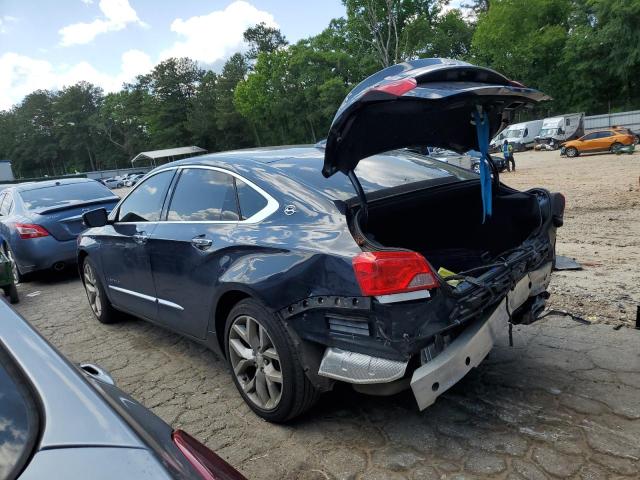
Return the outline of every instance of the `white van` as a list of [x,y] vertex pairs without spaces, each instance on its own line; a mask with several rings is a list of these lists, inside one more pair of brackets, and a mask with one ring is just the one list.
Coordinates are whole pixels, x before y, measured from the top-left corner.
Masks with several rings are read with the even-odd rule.
[[575,113],[544,119],[540,133],[535,139],[535,149],[556,149],[564,142],[572,139],[581,137],[584,133],[584,113]]
[[539,134],[543,124],[543,120],[535,120],[533,121],[525,122],[512,125],[509,126],[499,134],[491,141],[490,148],[494,151],[499,151],[505,139],[513,146],[513,151],[523,151],[534,146],[535,139]]

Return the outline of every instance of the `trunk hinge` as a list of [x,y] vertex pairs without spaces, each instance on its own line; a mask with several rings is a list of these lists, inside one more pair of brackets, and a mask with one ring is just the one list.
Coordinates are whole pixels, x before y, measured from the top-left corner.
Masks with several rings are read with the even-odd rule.
[[368,219],[368,206],[366,196],[361,184],[353,169],[348,172],[348,176],[355,190],[360,201],[361,211],[360,225],[364,228],[366,226]]

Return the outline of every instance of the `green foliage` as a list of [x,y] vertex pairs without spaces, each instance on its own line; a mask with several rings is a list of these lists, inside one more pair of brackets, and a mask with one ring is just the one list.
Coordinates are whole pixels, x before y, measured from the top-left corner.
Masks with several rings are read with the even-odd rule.
[[57,91],[36,90],[9,111],[0,112],[0,158],[12,159],[15,174],[25,177],[60,174],[126,165],[139,151],[195,144],[212,151],[263,145],[317,142],[327,135],[333,116],[345,96],[358,82],[386,65],[421,57],[446,57],[463,59],[495,69],[530,86],[541,89],[556,99],[532,114],[538,117],[578,110],[593,114],[640,107],[640,0],[468,0],[467,16],[458,9],[445,8],[449,0],[343,0],[347,16],[332,20],[323,32],[290,45],[280,31],[260,23],[244,32],[249,53],[231,55],[219,73],[204,69],[189,58],[169,58],[119,91],[105,95],[101,89],[84,81]]
[[259,53],[265,52],[269,53],[274,51],[287,45],[289,43],[278,29],[272,27],[268,27],[263,21],[261,23],[247,29],[243,35],[244,41],[249,45],[249,49],[246,55],[248,59],[256,59]]

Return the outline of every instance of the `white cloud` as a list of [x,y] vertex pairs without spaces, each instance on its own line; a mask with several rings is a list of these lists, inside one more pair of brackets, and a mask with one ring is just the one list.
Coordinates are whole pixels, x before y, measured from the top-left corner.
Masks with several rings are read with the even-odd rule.
[[93,4],[93,0],[81,0],[82,3],[86,5],[90,5]]
[[[140,20],[136,12],[130,5],[128,0],[100,0],[99,6],[104,18],[99,18],[89,23],[83,22],[72,24],[64,27],[57,32],[62,36],[60,43],[62,46],[66,46],[90,43],[97,35],[112,31],[118,31],[123,29],[130,23],[137,24],[144,27],[149,26]],[[92,0],[82,0],[85,4],[92,3]]]
[[153,67],[153,63],[147,54],[139,50],[129,50],[122,54],[120,71],[115,75],[110,75],[99,71],[87,62],[82,62],[63,68],[56,68],[48,61],[35,59],[12,52],[6,53],[0,56],[0,110],[8,109],[13,105],[21,101],[23,97],[37,89],[59,89],[65,86],[74,84],[82,80],[90,82],[101,87],[108,92],[119,90],[124,82],[132,81],[137,75],[146,73]]
[[225,58],[234,52],[244,49],[243,34],[247,28],[261,22],[273,27],[278,27],[272,14],[258,9],[245,1],[237,0],[222,10],[214,11],[206,15],[191,17],[185,20],[178,18],[171,23],[171,30],[179,35],[181,39],[160,55],[161,60],[171,57],[181,57],[185,56],[206,63],[211,63]]

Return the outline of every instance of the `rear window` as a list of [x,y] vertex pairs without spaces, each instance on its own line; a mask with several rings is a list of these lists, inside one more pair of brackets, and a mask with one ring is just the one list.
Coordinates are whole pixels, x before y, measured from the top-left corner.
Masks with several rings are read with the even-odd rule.
[[35,446],[38,434],[39,417],[32,391],[12,359],[0,345],[0,478],[14,478],[23,469]]
[[109,189],[94,180],[90,182],[64,184],[21,191],[19,193],[27,210],[39,210],[50,208],[83,203],[104,198],[115,198]]
[[[378,155],[361,160],[355,170],[356,174],[367,194],[388,188],[396,187],[410,183],[448,178],[452,181],[474,179],[479,178],[473,172],[418,154],[405,151],[396,151]],[[331,197],[338,200],[346,200],[354,197],[356,193],[347,176],[341,173],[337,173],[327,179],[321,175],[321,163],[317,159],[295,158],[290,162],[275,163],[274,165],[294,175],[306,183],[322,191]]]

